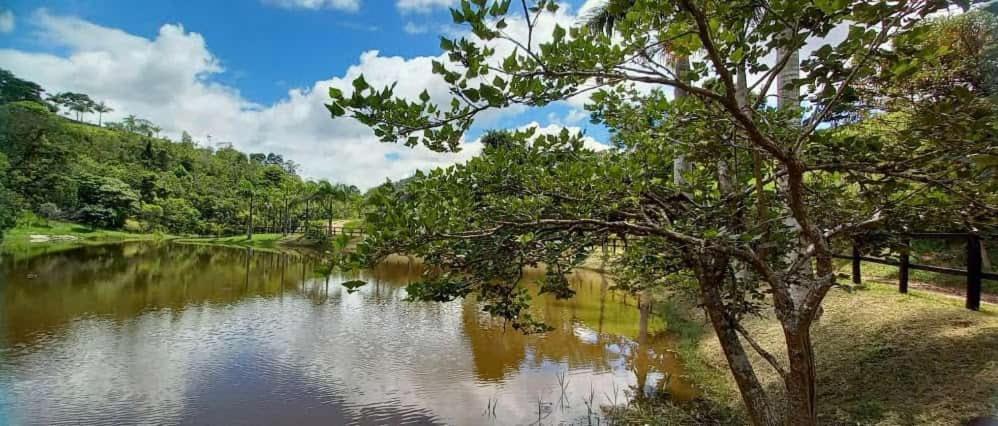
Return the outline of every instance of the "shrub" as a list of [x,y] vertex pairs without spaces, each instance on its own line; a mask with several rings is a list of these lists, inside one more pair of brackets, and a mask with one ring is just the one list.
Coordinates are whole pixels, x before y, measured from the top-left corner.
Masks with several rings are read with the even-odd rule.
[[313,242],[317,245],[323,247],[329,246],[331,242],[330,236],[326,233],[322,227],[307,225],[305,231],[304,235],[306,239]]
[[37,213],[42,217],[49,220],[60,219],[63,215],[62,210],[55,204],[51,202],[47,202],[40,205],[37,210]]

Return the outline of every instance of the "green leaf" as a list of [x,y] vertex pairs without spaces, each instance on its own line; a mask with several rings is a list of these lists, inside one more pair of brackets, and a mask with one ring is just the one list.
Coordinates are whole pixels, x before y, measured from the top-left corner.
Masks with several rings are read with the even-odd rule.
[[354,79],[352,83],[354,88],[356,92],[361,92],[370,87],[362,75]]
[[330,113],[333,118],[341,117],[341,116],[345,115],[345,110],[340,105],[335,103],[325,104]]

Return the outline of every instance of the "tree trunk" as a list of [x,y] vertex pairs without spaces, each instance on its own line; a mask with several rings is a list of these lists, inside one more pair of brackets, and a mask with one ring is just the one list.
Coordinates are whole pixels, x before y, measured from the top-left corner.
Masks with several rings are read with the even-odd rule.
[[[686,161],[684,156],[678,156],[673,161],[673,167],[674,181],[675,185],[681,187],[685,186],[686,182],[684,174],[689,172],[691,168],[690,164]],[[680,80],[688,83],[688,81],[682,77],[691,69],[689,57],[683,56],[675,59],[675,73]],[[684,89],[675,88],[675,99],[678,100],[687,97],[688,93]]]
[[327,215],[328,213],[327,224],[328,228],[327,232],[331,234],[333,231],[332,227],[333,213],[332,201],[329,201],[327,205]]
[[305,212],[304,217],[303,232],[307,231],[310,225],[310,199],[306,197],[305,202]]
[[817,425],[816,402],[816,374],[813,348],[810,336],[810,322],[805,326],[800,326],[796,329],[784,329],[789,365],[785,382],[787,393],[787,425]]
[[252,196],[250,196],[249,201],[249,216],[247,230],[247,240],[251,240],[253,236],[253,201],[254,201]]
[[[799,107],[799,91],[794,80],[799,78],[800,68],[800,58],[798,49],[779,49],[777,55],[777,64],[784,58],[788,57],[784,67],[777,76],[777,88],[778,108]],[[793,35],[790,31],[786,36]]]
[[727,267],[727,259],[717,259],[711,264],[709,259],[700,260],[697,273],[703,304],[719,341],[753,424],[760,426],[776,426],[779,421],[746,353],[734,326],[726,315],[726,311],[720,289],[722,285]]
[[290,208],[289,199],[285,196],[284,204],[283,219],[282,230],[282,234],[285,235],[289,232],[291,218],[290,217]]
[[[777,77],[777,88],[778,108],[782,109],[789,108],[799,109],[799,90],[794,80],[799,78],[800,68],[799,49],[779,49],[777,53],[777,64],[785,59],[786,64]],[[806,262],[799,270],[798,277],[790,277],[790,294],[797,306],[806,294],[809,288],[807,281],[814,276],[813,269],[810,262]],[[795,218],[788,212],[783,221],[784,227],[796,236],[798,249],[790,252],[785,260],[788,264],[794,263],[800,255],[798,251],[805,252],[810,244],[803,236],[799,224]],[[785,176],[777,181],[783,193],[787,191],[788,183],[787,177]],[[799,115],[794,115],[794,119],[788,124],[792,126],[799,126]],[[783,36],[789,38],[793,36],[793,30],[788,28]],[[786,171],[785,165],[780,166]]]

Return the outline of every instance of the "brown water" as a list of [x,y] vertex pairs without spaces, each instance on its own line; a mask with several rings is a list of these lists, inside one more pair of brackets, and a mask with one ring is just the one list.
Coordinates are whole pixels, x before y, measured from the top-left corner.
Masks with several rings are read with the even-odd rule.
[[[531,424],[587,423],[590,412],[637,395],[668,391],[678,398],[688,398],[692,391],[678,378],[679,368],[660,321],[652,319],[648,336],[639,344],[639,313],[632,300],[608,290],[608,279],[593,272],[577,272],[570,278],[578,293],[571,301],[535,298],[535,314],[556,329],[545,334],[525,336],[486,316],[470,300],[443,304],[404,302],[404,285],[418,277],[418,265],[396,261],[355,276],[317,275],[315,259],[297,255],[195,245],[137,243],[85,248],[16,261],[5,259],[0,269],[0,359],[0,424]],[[351,294],[339,283],[359,277],[371,283]]]

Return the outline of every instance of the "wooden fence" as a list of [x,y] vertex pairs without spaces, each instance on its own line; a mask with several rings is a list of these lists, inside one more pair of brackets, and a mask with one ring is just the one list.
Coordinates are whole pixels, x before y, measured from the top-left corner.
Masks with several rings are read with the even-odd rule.
[[[861,261],[894,266],[899,267],[899,292],[908,293],[909,271],[912,269],[966,277],[966,309],[979,310],[981,298],[982,280],[986,279],[998,281],[998,273],[983,271],[983,264],[980,235],[973,233],[909,233],[904,235],[909,242],[901,252],[898,260],[865,256],[861,256],[859,246],[853,245],[851,255],[834,255],[839,258],[852,260],[852,281],[857,284],[861,284]],[[967,269],[962,269],[910,263],[910,239],[964,239],[966,243]]]
[[340,235],[345,235],[353,237],[363,237],[364,233],[363,229],[355,228],[348,228],[340,226],[339,227],[333,226],[335,227],[323,227],[329,234],[333,236]]

